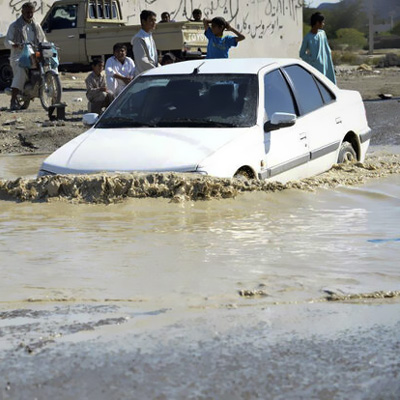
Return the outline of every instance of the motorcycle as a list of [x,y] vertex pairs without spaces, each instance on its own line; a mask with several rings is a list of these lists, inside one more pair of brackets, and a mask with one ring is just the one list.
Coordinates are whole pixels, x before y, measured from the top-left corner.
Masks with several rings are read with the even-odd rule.
[[36,52],[32,47],[31,54],[31,67],[26,69],[28,78],[23,90],[17,97],[17,101],[20,109],[27,109],[32,100],[39,97],[42,107],[48,112],[49,107],[61,102],[62,89],[60,77],[58,71],[58,55],[56,47],[53,43],[43,42],[37,46]]

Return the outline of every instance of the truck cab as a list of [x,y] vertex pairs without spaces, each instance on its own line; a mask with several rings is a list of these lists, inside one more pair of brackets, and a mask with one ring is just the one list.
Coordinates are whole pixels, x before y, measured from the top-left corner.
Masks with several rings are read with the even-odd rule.
[[99,29],[103,27],[115,26],[122,26],[126,24],[122,18],[122,14],[119,1],[115,0],[92,0],[88,1],[74,0],[64,0],[55,2],[44,18],[41,25],[49,41],[55,42],[62,51],[63,64],[87,64],[89,61],[86,46],[87,29]]

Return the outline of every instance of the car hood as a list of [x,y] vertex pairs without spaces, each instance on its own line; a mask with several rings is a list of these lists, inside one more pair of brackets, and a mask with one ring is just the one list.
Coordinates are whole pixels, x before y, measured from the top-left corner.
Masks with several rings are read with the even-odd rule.
[[200,162],[217,150],[246,132],[247,128],[146,128],[140,129],[136,128],[100,129],[93,128],[69,142],[51,155],[43,162],[41,169],[53,173],[85,173],[105,171],[183,171],[195,171]]

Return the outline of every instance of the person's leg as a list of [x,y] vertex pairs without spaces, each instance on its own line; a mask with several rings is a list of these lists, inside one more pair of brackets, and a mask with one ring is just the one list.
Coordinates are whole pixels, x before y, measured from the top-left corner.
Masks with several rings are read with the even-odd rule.
[[111,103],[114,99],[114,94],[111,92],[108,91],[104,94],[106,94],[104,101],[104,107],[107,108]]
[[89,103],[89,112],[94,113],[101,114],[103,106],[103,101],[99,102],[100,101],[93,102],[93,101]]
[[11,95],[10,108],[12,110],[16,110],[20,109],[17,99],[17,97],[20,92],[21,91],[17,88],[12,87]]
[[10,108],[12,110],[16,110],[20,108],[17,99],[18,94],[23,90],[25,83],[27,79],[27,74],[24,68],[19,67],[16,60],[9,60],[13,71],[13,78],[11,86],[12,91],[11,95]]

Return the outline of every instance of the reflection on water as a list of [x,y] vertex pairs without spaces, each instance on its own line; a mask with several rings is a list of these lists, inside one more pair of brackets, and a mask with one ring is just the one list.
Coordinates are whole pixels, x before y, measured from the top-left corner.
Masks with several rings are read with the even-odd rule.
[[372,292],[379,290],[400,290],[400,273],[397,267],[400,241],[392,240],[400,237],[400,175],[373,181],[358,187],[340,187],[335,190],[321,188],[314,193],[292,190],[276,193],[245,193],[234,199],[191,202],[173,204],[164,199],[130,199],[123,203],[106,206],[63,203],[30,203],[0,202],[0,287],[3,302],[31,299],[42,300],[86,300],[125,299],[148,302],[161,307],[175,306],[218,307],[233,303],[244,304],[250,300],[238,296],[238,290],[262,288],[269,295],[255,301],[268,303],[305,300],[321,298],[323,289],[337,290],[346,293]]

